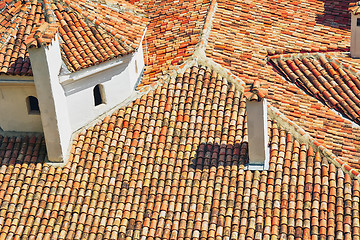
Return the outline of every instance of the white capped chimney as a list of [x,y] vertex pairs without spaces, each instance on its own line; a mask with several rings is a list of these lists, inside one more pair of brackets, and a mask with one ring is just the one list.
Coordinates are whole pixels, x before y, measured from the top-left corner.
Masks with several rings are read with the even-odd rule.
[[251,170],[264,170],[268,169],[269,157],[268,137],[267,118],[267,102],[265,97],[267,96],[267,91],[263,89],[260,89],[260,81],[256,80],[253,84],[251,91],[244,94],[247,99],[246,105],[247,115],[248,139],[248,154],[249,158],[248,169]]
[[68,113],[65,95],[61,85],[60,85],[58,77],[62,63],[59,39],[56,33],[50,44],[36,46],[32,43],[28,44],[28,49],[33,73],[37,96],[39,101],[40,112],[43,129],[46,142],[47,152],[49,161],[55,163],[62,163],[68,154],[72,133]]

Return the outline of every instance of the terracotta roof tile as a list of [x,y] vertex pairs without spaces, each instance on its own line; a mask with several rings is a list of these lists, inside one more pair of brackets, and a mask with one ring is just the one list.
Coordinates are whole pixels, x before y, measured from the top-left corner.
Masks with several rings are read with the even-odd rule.
[[[157,238],[172,239],[222,239],[226,238],[277,239],[359,239],[359,181],[351,179],[350,174],[359,175],[353,168],[358,163],[339,159],[327,149],[347,157],[357,156],[358,131],[332,111],[285,80],[266,63],[264,45],[268,44],[270,53],[309,51],[324,51],[331,48],[344,50],[347,46],[348,36],[345,29],[348,19],[340,13],[345,4],[338,1],[339,10],[331,6],[329,14],[338,18],[335,24],[322,15],[317,18],[322,24],[314,23],[315,13],[324,6],[318,1],[307,3],[283,1],[278,9],[273,7],[274,2],[219,2],[207,54],[220,63],[226,65],[249,84],[258,79],[269,92],[270,101],[289,117],[284,125],[294,120],[305,128],[295,133],[284,130],[280,121],[269,119],[270,155],[269,170],[260,172],[245,170],[248,156],[246,105],[245,97],[226,77],[211,68],[197,64],[184,68],[182,73],[84,131],[74,140],[69,161],[64,168],[54,168],[41,161],[44,151],[42,139],[0,137],[0,238],[33,238],[76,239],[81,238],[118,239],[153,239]],[[320,80],[325,76],[339,81],[347,76],[351,79],[330,92],[345,97],[343,88],[355,89],[356,81],[348,75],[351,71],[338,69],[327,55],[325,59],[295,58],[278,64],[289,77],[303,82],[302,86],[318,98],[327,89]],[[65,26],[71,28],[70,19],[77,24],[75,17],[59,4],[58,8],[67,23],[63,28],[68,39],[75,37]],[[154,13],[154,19],[163,19],[165,9],[172,9],[165,1],[160,7],[152,2],[147,10]],[[164,60],[144,74],[150,79],[170,64]],[[310,140],[311,147],[299,140],[299,136],[305,137],[309,131],[316,140]],[[80,2],[69,7],[78,11],[91,11]],[[100,55],[116,49],[111,44],[98,51]],[[316,30],[318,42],[312,46],[310,33]],[[75,42],[68,41],[70,48],[81,46],[82,40]],[[172,58],[164,52],[158,53],[167,60]],[[234,35],[233,44],[227,44],[232,35]],[[286,30],[277,36],[278,29]],[[183,51],[176,56],[184,58]],[[106,43],[107,38],[97,38]],[[15,3],[13,11],[19,11]],[[100,22],[107,19],[92,19]],[[73,59],[81,59],[77,54]],[[260,20],[255,18],[260,13]]]
[[52,40],[55,36],[58,31],[58,26],[55,22],[50,24],[46,22],[45,22],[33,28],[33,33],[28,36],[25,41],[26,46],[29,48],[34,47],[38,48],[42,45],[48,46],[51,42]]
[[[57,25],[58,29],[63,60],[70,71],[76,71],[103,62],[112,58],[129,54],[137,49],[147,24],[147,20],[142,11],[136,10],[130,4],[120,1],[116,4],[112,3],[108,5],[95,1],[72,1],[64,0],[55,2],[50,0],[42,0],[38,1],[9,1],[2,9],[2,15],[0,19],[0,32],[2,32],[0,40],[0,73],[15,75],[32,75],[29,57],[26,48],[27,43],[29,47],[41,44],[48,45],[57,31],[53,28]],[[50,23],[50,27],[40,36],[36,32],[41,24],[40,31],[47,27],[46,23]]]
[[197,238],[251,238],[256,239],[317,237],[324,238],[339,237],[354,238],[359,235],[358,218],[359,187],[357,180],[352,180],[348,174],[337,168],[313,148],[299,142],[289,133],[282,129],[278,123],[269,119],[270,149],[271,154],[269,170],[260,172],[245,170],[247,158],[247,128],[244,95],[236,89],[234,85],[216,72],[205,66],[194,65],[166,83],[105,118],[99,123],[80,133],[73,143],[69,162],[63,167],[54,168],[41,161],[44,155],[44,142],[42,138],[19,138],[1,137],[0,154],[1,163],[0,174],[0,238],[14,238],[75,239],[86,237],[106,239],[123,238],[163,238],[168,239]]
[[210,4],[210,0],[198,1],[178,1],[175,5],[173,1],[145,0],[147,1],[138,1],[134,4],[144,9],[150,19],[144,44],[144,56],[146,65],[144,75],[139,86],[147,85],[157,81],[162,76],[164,72],[182,63],[193,54],[196,45],[198,44],[200,36]]
[[[289,83],[277,72],[267,64],[267,57],[272,58],[274,54],[286,54],[293,53],[343,51],[348,50],[350,43],[350,22],[347,2],[325,2],[315,0],[307,3],[284,1],[275,3],[271,1],[259,2],[255,1],[249,2],[237,1],[229,3],[224,1],[217,1],[217,9],[212,23],[213,27],[210,34],[205,54],[216,62],[225,67],[248,84],[257,79],[261,81],[265,89],[268,88],[268,101],[282,112],[327,148],[347,162],[353,167],[360,167],[358,163],[359,151],[359,129],[351,123],[334,112],[327,106],[307,95],[294,85]],[[348,61],[348,66],[356,66],[357,60],[351,60],[347,58],[338,58],[339,61]],[[345,67],[344,71],[346,75],[353,70]],[[316,95],[318,90],[312,89]]]
[[337,64],[333,60],[322,55],[315,54],[313,55],[295,55],[289,58],[282,59],[278,58],[271,58],[271,60],[276,66],[289,80],[305,90],[314,97],[325,103],[325,104],[341,113],[353,121],[359,124],[360,120],[359,116],[360,110],[360,99],[358,99],[360,83],[358,77],[349,71],[345,71]]
[[267,90],[268,89],[261,89],[261,84],[259,80],[255,80],[252,85],[250,89],[246,89],[246,91],[244,94],[245,97],[250,101],[259,101],[264,98],[266,98],[268,93]]

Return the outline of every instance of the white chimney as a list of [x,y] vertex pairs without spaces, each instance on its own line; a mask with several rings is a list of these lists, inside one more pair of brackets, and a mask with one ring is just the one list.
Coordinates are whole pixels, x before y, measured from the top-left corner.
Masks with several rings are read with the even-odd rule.
[[72,131],[71,131],[67,107],[65,95],[58,78],[62,62],[59,41],[57,34],[57,24],[49,24],[45,22],[38,29],[33,36],[29,36],[26,42],[30,58],[36,91],[39,103],[41,119],[46,143],[48,160],[53,163],[61,163],[67,157],[70,144]]
[[349,6],[349,10],[351,14],[351,34],[350,51],[351,57],[356,58],[360,58],[360,2],[355,2],[357,3],[350,3]]
[[267,91],[263,89],[260,89],[260,81],[256,80],[253,84],[251,91],[244,94],[247,99],[246,105],[247,115],[248,139],[248,154],[249,158],[248,169],[251,170],[264,170],[268,169],[269,157],[268,137],[267,118],[267,102],[265,97],[267,96]]

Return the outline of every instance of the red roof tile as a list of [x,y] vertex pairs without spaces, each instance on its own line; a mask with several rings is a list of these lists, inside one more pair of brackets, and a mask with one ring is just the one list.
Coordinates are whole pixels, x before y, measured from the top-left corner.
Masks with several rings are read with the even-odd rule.
[[359,74],[360,72],[360,59],[350,57],[350,53],[328,53],[325,55],[330,55],[326,57],[333,59],[337,64],[339,64],[344,70],[348,70],[357,74]]
[[[244,165],[247,161],[247,125],[245,96],[232,83],[212,68],[195,64],[189,68],[182,64],[182,73],[108,117],[101,122],[87,129],[74,140],[70,159],[64,168],[54,168],[40,161],[35,164],[24,160],[23,153],[32,154],[32,148],[24,144],[19,152],[20,140],[4,140],[0,148],[0,155],[6,159],[0,169],[0,238],[78,239],[83,238],[96,239],[156,239],[227,239],[360,239],[359,210],[359,181],[351,179],[350,173],[354,176],[360,175],[353,167],[358,165],[360,131],[321,103],[281,77],[266,61],[267,54],[308,51],[345,50],[348,46],[348,16],[343,13],[346,2],[305,1],[219,1],[206,54],[217,62],[226,66],[248,83],[260,79],[263,88],[268,90],[271,103],[288,116],[285,122],[269,118],[270,158],[269,171],[246,171]],[[153,61],[145,73],[143,85],[169,67],[173,55],[182,60],[186,54],[172,50],[156,53],[154,49],[170,43],[171,38],[157,44],[158,39],[176,32],[179,36],[174,44],[189,36],[181,37],[186,28],[174,28],[154,37],[149,46],[153,45],[152,53],[162,61]],[[319,93],[310,84],[317,82],[310,58],[303,63],[290,64],[289,76],[294,76],[296,67],[305,71],[299,77],[308,91]],[[159,34],[157,26],[171,24],[165,21],[165,11],[177,9],[173,3],[149,1],[147,11],[154,13],[152,21],[159,20],[151,30]],[[303,128],[296,132],[284,130],[291,120]],[[310,146],[303,142],[309,132],[316,140],[306,139]],[[184,42],[183,47],[193,50],[194,44]],[[341,72],[332,65],[334,75]],[[326,63],[330,61],[328,56],[322,60]],[[344,157],[338,159],[333,153]],[[178,6],[187,6],[186,2]]]
[[167,83],[107,117],[100,123],[86,130],[74,140],[70,160],[64,168],[55,168],[43,163],[28,163],[23,156],[27,145],[20,146],[20,140],[3,140],[5,147],[0,147],[0,154],[6,149],[5,156],[17,158],[11,162],[3,162],[0,171],[0,238],[76,239],[80,238],[119,239],[149,239],[162,238],[166,239],[231,238],[271,239],[277,237],[298,239],[309,236],[327,239],[344,236],[348,239],[359,238],[359,183],[342,170],[338,169],[310,147],[297,141],[291,134],[282,129],[276,121],[269,121],[270,146],[271,156],[268,171],[250,171],[243,169],[247,158],[247,139],[245,98],[233,85],[216,72],[202,66],[193,66]]
[[312,55],[293,55],[288,58],[271,58],[271,60],[275,65],[284,75],[288,80],[296,84],[300,87],[306,90],[309,94],[323,102],[332,108],[338,111],[356,123],[360,124],[360,79],[353,73],[343,68],[330,58],[327,58],[322,55],[314,54]]
[[[132,52],[137,49],[147,24],[147,20],[142,12],[136,10],[127,3],[120,1],[116,4],[102,4],[95,1],[88,1],[82,0],[76,1],[64,0],[58,1],[46,0],[32,1],[28,0],[26,1],[8,1],[6,5],[2,7],[2,13],[0,19],[0,31],[2,34],[0,38],[0,73],[15,75],[32,75],[29,58],[26,47],[25,40],[29,37],[28,44],[32,43],[31,37],[36,35],[37,27],[45,22],[53,24],[57,23],[59,34],[63,60],[70,71],[75,71],[95,65],[115,57],[123,56]],[[51,34],[44,39],[48,39],[45,42],[47,45],[53,35]]]
[[170,69],[174,69],[176,65],[183,63],[189,57],[193,54],[196,45],[198,44],[200,36],[208,10],[210,4],[210,0],[190,1],[181,0],[176,2],[168,0],[146,0],[144,1],[137,1],[135,4],[140,7],[144,8],[147,14],[151,20],[148,27],[144,44],[144,56],[146,65],[144,75],[139,86],[147,85],[155,82],[162,76],[164,72]]
[[261,89],[261,84],[259,80],[255,80],[252,85],[250,89],[245,89],[247,90],[244,94],[245,98],[250,101],[261,101],[261,99],[266,98],[268,93],[266,89]]
[[48,46],[51,42],[52,40],[55,36],[58,31],[58,24],[54,23],[48,24],[50,23],[45,22],[40,25],[33,28],[33,32],[29,35],[25,41],[25,43],[28,48],[35,47],[37,48],[43,45]]

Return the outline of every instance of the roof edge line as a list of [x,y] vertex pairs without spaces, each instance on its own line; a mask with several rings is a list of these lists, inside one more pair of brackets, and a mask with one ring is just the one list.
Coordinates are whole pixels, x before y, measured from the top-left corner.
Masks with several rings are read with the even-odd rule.
[[[95,0],[91,0],[91,1],[100,5],[111,9],[114,11],[119,12],[117,13],[123,12],[127,12],[132,13],[137,16],[142,17],[146,16],[145,12],[142,8],[138,8],[141,9],[138,11],[128,8],[121,6],[120,7],[120,3],[113,4],[109,3],[106,1],[103,2],[105,3]],[[127,4],[129,4],[135,8],[136,6],[130,3]],[[114,7],[115,6],[117,7]],[[141,10],[143,11],[140,11]]]
[[315,139],[308,133],[298,125],[294,122],[286,117],[280,110],[268,103],[268,117],[273,120],[276,120],[281,127],[285,130],[292,134],[293,137],[301,143],[304,143],[308,145],[321,152],[322,156],[326,158],[330,162],[328,163],[333,163],[336,167],[341,168],[344,172],[349,174],[354,179],[360,180],[360,175],[358,170],[353,168],[334,154],[328,149]]
[[245,82],[235,75],[229,70],[223,66],[215,62],[213,59],[206,56],[205,51],[198,53],[197,63],[207,66],[214,71],[215,71],[223,77],[230,81],[230,82],[234,84],[235,88],[241,92],[241,93],[245,92],[245,86],[246,86]]
[[177,75],[182,74],[186,71],[186,69],[190,67],[196,65],[194,64],[203,65],[208,67],[212,70],[215,71],[221,76],[225,78],[234,84],[235,88],[241,92],[241,93],[245,92],[245,88],[246,84],[238,77],[232,73],[232,72],[221,65],[217,63],[212,59],[206,56],[205,51],[197,51],[180,65],[179,65],[174,69],[170,70],[162,76],[160,80],[155,83],[162,81],[167,82],[171,80],[172,79],[176,78]]
[[[174,69],[163,71],[163,75],[157,78],[160,80],[155,81],[154,84],[158,84],[159,81],[169,82],[171,79],[175,78],[179,74],[183,74],[187,68],[192,66],[197,63],[198,63],[199,59],[211,59],[206,57],[205,51],[207,42],[212,28],[212,23],[217,7],[217,0],[211,0],[208,12],[206,16],[204,25],[201,33],[199,39],[199,41],[195,47],[192,55],[187,58],[183,63],[179,65],[175,65]],[[213,68],[212,64],[207,64],[210,62],[207,60],[203,60],[202,63],[213,69],[220,68],[218,67]],[[150,86],[148,84],[142,87],[143,89]],[[243,92],[245,88],[244,89],[240,88],[239,90]],[[225,75],[232,75],[230,72]],[[85,19],[93,23],[89,19]],[[146,42],[146,36],[144,37]],[[233,78],[237,78],[234,75]],[[239,78],[239,82],[243,82],[240,80]],[[223,70],[220,71],[223,72]],[[240,84],[245,85],[246,84]]]
[[[147,94],[151,91],[155,91],[158,87],[163,85],[165,82],[162,80],[160,80],[155,83],[157,84],[150,85],[152,86],[147,85],[143,87],[139,90],[135,90],[130,96],[125,99],[120,103],[116,105],[107,111],[103,113],[94,119],[83,126],[73,131],[69,143],[69,148],[68,154],[66,158],[64,158],[64,162],[60,163],[45,162],[50,166],[65,168],[69,163],[70,161],[71,150],[71,146],[73,146],[74,142],[77,141],[78,137],[88,130],[88,129],[93,127],[98,124],[101,124],[106,117],[110,117],[118,111],[123,107],[127,107],[131,105],[133,102]],[[0,130],[0,134],[1,136],[1,132]]]

